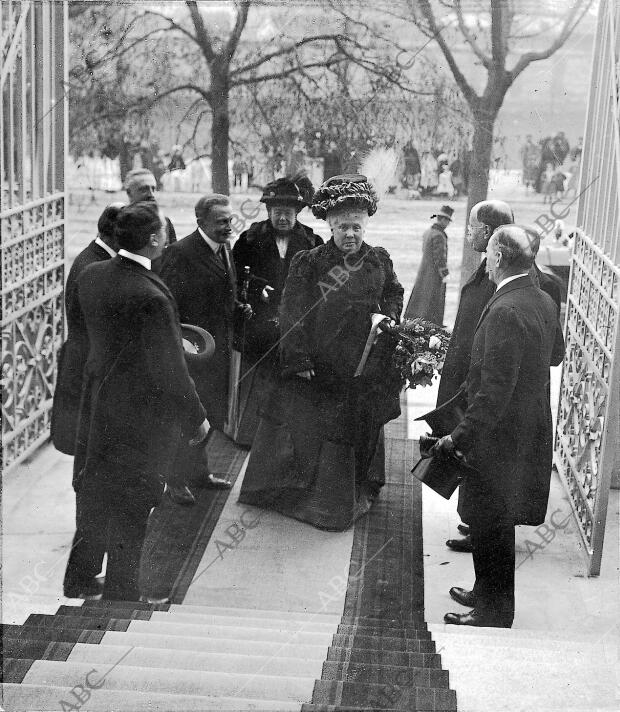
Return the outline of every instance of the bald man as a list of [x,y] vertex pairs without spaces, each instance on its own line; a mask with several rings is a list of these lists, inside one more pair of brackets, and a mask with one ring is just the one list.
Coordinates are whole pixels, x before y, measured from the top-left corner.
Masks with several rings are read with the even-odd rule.
[[556,305],[551,297],[533,284],[529,274],[538,250],[539,237],[519,226],[503,226],[494,232],[487,246],[486,271],[496,290],[484,308],[474,334],[470,364],[466,379],[467,410],[454,430],[440,440],[434,451],[438,457],[461,453],[479,473],[467,476],[460,486],[458,511],[463,521],[469,525],[473,550],[475,584],[471,590],[453,586],[449,593],[456,602],[473,609],[467,613],[447,613],[443,619],[449,624],[475,626],[511,627],[514,616],[514,525],[536,526],[543,523],[547,508],[552,466],[552,422],[549,398],[549,368],[562,362],[564,346]]
[[[489,279],[486,268],[486,259],[483,258],[479,267],[462,288],[458,310],[440,381],[437,402],[438,406],[453,398],[464,383],[470,365],[471,351],[475,329],[483,310],[495,291],[495,284]],[[512,209],[506,202],[497,200],[486,200],[475,204],[470,211],[468,224],[467,239],[472,248],[484,255],[492,233],[501,226],[514,224],[514,215]],[[551,295],[557,306],[559,315],[560,303],[560,292],[553,279],[541,273],[533,262],[529,273],[533,283]],[[461,552],[471,552],[472,548],[467,527],[459,524],[459,530],[465,537],[445,541],[449,549]],[[538,250],[539,240],[534,248]]]

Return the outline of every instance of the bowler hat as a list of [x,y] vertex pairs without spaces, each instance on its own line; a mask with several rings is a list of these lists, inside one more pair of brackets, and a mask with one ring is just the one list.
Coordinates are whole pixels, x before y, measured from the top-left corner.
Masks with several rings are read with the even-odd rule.
[[452,221],[453,212],[454,214],[454,209],[447,205],[443,205],[439,211],[431,216],[431,219],[437,217],[444,217]]
[[188,364],[200,364],[209,360],[215,352],[215,343],[211,334],[202,328],[195,325],[187,324],[181,324],[181,329],[185,354],[185,359]]

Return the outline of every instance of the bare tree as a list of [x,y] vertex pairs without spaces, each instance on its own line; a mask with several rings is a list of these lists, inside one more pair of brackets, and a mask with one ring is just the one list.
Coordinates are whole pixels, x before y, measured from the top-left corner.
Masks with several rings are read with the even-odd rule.
[[[302,77],[309,77],[314,72],[330,70],[341,64],[355,62],[358,67],[378,80],[400,86],[401,78],[393,73],[389,64],[384,66],[381,53],[361,43],[354,37],[342,33],[340,20],[333,14],[330,23],[324,20],[330,7],[319,2],[314,6],[301,6],[302,18],[307,14],[320,18],[327,31],[308,34],[302,29],[288,31],[286,25],[291,23],[291,8],[249,0],[234,0],[234,16],[227,31],[221,31],[205,14],[214,10],[206,3],[187,0],[184,5],[164,6],[161,11],[155,7],[130,8],[133,16],[99,56],[89,60],[91,73],[124,56],[126,61],[149,46],[152,58],[158,57],[157,47],[164,43],[175,58],[174,71],[154,73],[150,67],[151,78],[143,83],[142,97],[130,100],[134,108],[144,111],[170,97],[177,96],[187,100],[198,121],[209,115],[210,121],[213,190],[225,193],[229,190],[228,168],[231,92],[240,87],[257,86]],[[242,39],[252,7],[262,8],[271,7],[271,15],[282,21],[273,36],[264,41],[262,46],[251,38]]]
[[[473,116],[474,128],[469,184],[468,214],[474,204],[486,198],[495,122],[507,92],[520,74],[531,64],[548,58],[562,47],[592,4],[594,0],[572,0],[552,22],[556,30],[546,47],[519,52],[518,44],[525,40],[530,46],[537,33],[528,32],[524,26],[529,20],[524,17],[526,10],[521,0],[482,0],[468,4],[472,14],[465,13],[463,0],[407,0],[410,17],[419,29],[439,46],[457,85],[465,98]],[[486,72],[486,83],[482,93],[477,93],[456,59],[453,51],[454,45],[453,28],[457,34],[457,42],[470,50],[477,64],[482,66]],[[465,281],[477,266],[478,255],[465,243],[461,280]],[[509,53],[518,55],[511,68],[507,66]],[[468,21],[476,17],[474,25]]]

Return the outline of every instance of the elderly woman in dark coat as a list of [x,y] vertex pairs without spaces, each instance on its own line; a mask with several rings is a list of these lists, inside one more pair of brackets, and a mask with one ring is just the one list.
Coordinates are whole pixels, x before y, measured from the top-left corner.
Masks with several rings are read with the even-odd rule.
[[304,176],[281,178],[265,186],[261,200],[267,207],[268,219],[254,223],[237,240],[232,251],[239,282],[239,294],[244,295],[252,307],[253,317],[238,324],[235,347],[243,353],[240,377],[234,397],[238,398],[235,440],[242,445],[251,445],[258,425],[258,406],[268,392],[275,373],[279,372],[278,344],[280,336],[278,314],[285,282],[293,258],[299,251],[311,249],[323,243],[323,239],[297,220],[298,213],[311,202],[314,190],[308,178]]
[[382,425],[399,415],[399,383],[389,366],[395,340],[387,333],[380,334],[361,373],[359,368],[375,315],[375,321],[397,322],[402,308],[403,290],[396,277],[388,252],[380,247],[371,247],[363,241],[368,218],[376,211],[376,195],[364,175],[333,176],[316,192],[312,208],[315,215],[328,221],[333,238],[324,245],[299,253],[293,259],[283,294],[280,314],[282,379],[264,409],[238,501],[270,508],[323,529],[342,531],[371,507],[384,481]]

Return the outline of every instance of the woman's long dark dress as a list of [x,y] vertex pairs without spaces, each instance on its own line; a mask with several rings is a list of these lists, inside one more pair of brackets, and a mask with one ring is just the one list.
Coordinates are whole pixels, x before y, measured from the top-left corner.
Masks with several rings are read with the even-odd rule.
[[[298,254],[293,258],[283,295],[280,313],[282,378],[264,406],[239,498],[240,502],[270,508],[323,529],[344,530],[367,511],[384,482],[382,430],[384,424],[399,415],[399,383],[389,365],[394,342],[389,335],[379,335],[363,374],[354,378],[371,326],[371,314],[378,311],[398,321],[402,309],[403,289],[397,279],[387,250],[362,244],[360,251],[346,260],[331,239],[327,244]],[[294,374],[313,368],[316,376],[308,382]]]
[[[235,346],[242,353],[240,378],[236,392],[238,421],[235,428],[236,434],[235,441],[242,446],[252,446],[259,420],[258,409],[265,401],[279,372],[279,357],[278,344],[280,333],[278,323],[278,314],[284,286],[292,258],[300,251],[310,249],[324,243],[322,238],[314,233],[311,228],[296,221],[289,237],[286,253],[282,258],[279,253],[274,229],[269,219],[251,225],[249,229],[240,235],[232,250],[237,274],[240,281],[240,294],[243,290],[244,272],[246,266],[251,269],[247,299],[253,310],[253,318],[237,325]],[[262,299],[262,291],[268,284],[272,289],[268,302]]]

